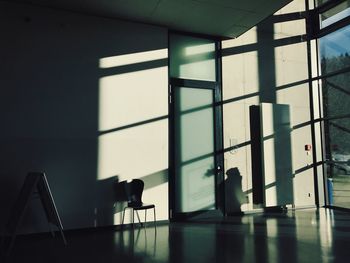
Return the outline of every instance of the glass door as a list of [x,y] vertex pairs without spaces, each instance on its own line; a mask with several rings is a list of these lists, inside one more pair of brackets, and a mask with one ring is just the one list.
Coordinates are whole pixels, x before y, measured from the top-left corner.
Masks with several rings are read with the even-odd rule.
[[223,186],[223,169],[221,105],[221,87],[218,79],[219,75],[218,42],[211,39],[179,34],[169,35],[169,57],[170,91],[169,95],[170,105],[170,149],[169,168],[170,216],[171,220],[193,219],[214,214],[220,214],[220,208],[222,207],[224,191],[218,189]]
[[220,214],[223,192],[218,189],[222,186],[223,175],[222,139],[221,104],[221,88],[217,79],[217,46],[216,41],[189,36],[175,34],[170,37],[170,105],[170,133],[171,137],[170,170],[170,218],[174,220],[189,219],[203,215]]
[[175,183],[176,187],[175,196],[176,203],[175,212],[190,212],[209,209],[215,209],[215,189],[214,128],[213,90],[184,87],[174,87],[174,94],[175,105],[174,110],[174,123],[175,129],[174,137],[175,153],[174,157],[175,163]]
[[216,90],[216,84],[211,82],[201,83],[201,87],[197,86],[192,86],[184,81],[184,85],[172,85],[172,140],[173,158],[172,167],[174,204],[172,212],[174,218],[189,217],[212,210],[215,211],[219,209],[220,197],[220,176],[223,176],[222,171],[222,160],[220,151],[217,146],[219,142],[218,137],[220,137],[220,124],[216,128],[217,121],[216,117],[220,109],[215,104]]
[[324,5],[317,9],[315,14],[320,21],[320,26],[317,32],[320,64],[320,77],[322,90],[324,122],[325,163],[327,196],[326,200],[328,205],[334,208],[350,209],[350,84],[350,44],[350,6],[349,1],[328,1]]

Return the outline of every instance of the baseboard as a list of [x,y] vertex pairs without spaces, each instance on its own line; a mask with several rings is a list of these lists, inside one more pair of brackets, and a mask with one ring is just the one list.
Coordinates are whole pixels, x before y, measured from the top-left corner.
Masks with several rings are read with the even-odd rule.
[[319,208],[315,205],[307,205],[303,206],[299,206],[291,208],[289,208],[287,209],[296,210],[311,209],[315,209]]
[[[80,228],[63,230],[64,234],[67,235],[75,234],[84,232],[85,233],[92,233],[102,231],[120,231],[124,229],[130,229],[132,228],[132,224],[130,222],[129,224],[119,225],[102,226],[94,227]],[[51,232],[47,231],[49,232],[32,233],[22,234],[18,234],[17,237],[42,237],[51,236]],[[169,220],[158,220],[160,221],[156,221],[156,226],[161,226],[169,224]],[[150,226],[151,228],[154,225],[152,221],[148,221],[150,222],[147,222],[146,227]],[[55,235],[60,236],[60,234],[59,230],[54,230]],[[138,227],[140,225],[139,223],[135,223],[134,227]]]
[[311,209],[315,209],[318,207],[315,205],[297,206],[292,207],[294,206],[287,205],[286,210],[279,207],[275,207],[259,208],[253,210],[245,211],[242,213],[245,215],[257,214],[261,213],[270,212],[282,212],[294,210]]

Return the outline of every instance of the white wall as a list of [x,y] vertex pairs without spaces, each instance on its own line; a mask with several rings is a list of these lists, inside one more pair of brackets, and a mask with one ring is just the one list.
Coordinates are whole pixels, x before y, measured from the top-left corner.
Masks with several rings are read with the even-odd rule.
[[[290,105],[291,113],[291,149],[275,146],[276,156],[291,153],[292,158],[294,202],[295,206],[306,206],[315,204],[313,173],[312,168],[307,166],[312,164],[312,155],[307,155],[304,149],[304,144],[311,144],[311,129],[309,124],[310,118],[307,54],[307,44],[302,39],[302,35],[306,34],[305,19],[291,20],[287,16],[296,16],[305,9],[305,0],[295,0],[268,19],[236,39],[223,41],[223,97],[224,131],[225,163],[226,171],[232,168],[238,168],[242,177],[242,192],[248,197],[249,201],[244,200],[241,207],[242,211],[253,210],[252,195],[251,153],[250,140],[249,107],[264,102]],[[241,145],[241,147],[232,147],[236,145]]]
[[[3,227],[28,171],[44,171],[47,175],[64,227],[69,229],[119,224],[121,206],[113,207],[113,184],[117,178],[121,181],[133,178],[142,178],[145,182],[144,202],[156,203],[158,220],[168,219],[168,189],[167,170],[168,166],[167,41],[167,30],[162,28],[25,5],[0,2],[0,30],[1,34],[0,49],[0,85],[1,89],[0,104],[1,127],[0,132],[0,204],[1,210],[0,231]],[[35,232],[48,231],[44,215],[38,202],[34,200],[29,209],[21,232]]]

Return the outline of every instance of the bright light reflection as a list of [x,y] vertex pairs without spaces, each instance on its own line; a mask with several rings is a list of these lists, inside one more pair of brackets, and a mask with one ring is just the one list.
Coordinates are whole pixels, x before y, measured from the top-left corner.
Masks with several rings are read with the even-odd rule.
[[140,52],[130,54],[120,55],[102,58],[100,59],[99,64],[100,68],[109,68],[139,63],[157,60],[162,59],[164,59],[168,57],[168,50],[166,49],[161,49],[157,50]]
[[267,235],[270,239],[272,237],[274,238],[278,237],[278,224],[277,219],[268,219],[266,222],[267,231]]
[[329,209],[321,209],[319,213],[319,224],[320,222],[319,230],[321,245],[322,248],[327,248],[331,247],[333,240],[333,233],[332,231],[334,219],[333,221],[333,211]]

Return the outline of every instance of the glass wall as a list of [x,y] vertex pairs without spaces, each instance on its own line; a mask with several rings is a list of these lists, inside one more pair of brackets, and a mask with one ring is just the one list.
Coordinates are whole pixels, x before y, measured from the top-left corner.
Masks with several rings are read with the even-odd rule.
[[337,5],[333,7],[328,9],[320,14],[320,28],[324,28],[332,24],[337,22],[346,17],[349,16],[350,12],[350,7],[349,9],[350,4],[350,0],[346,0],[348,1],[344,1]]
[[326,159],[328,160],[327,169],[327,175],[330,198],[330,204],[335,206],[346,207],[350,208],[350,84],[350,72],[347,73],[328,78],[322,79],[323,87],[325,118],[325,126],[326,148]]
[[323,75],[337,71],[350,66],[350,25],[349,25],[320,38],[319,42],[322,72],[322,76]]
[[323,25],[321,20],[320,28],[328,27],[330,33],[319,38],[319,49],[321,73],[321,79],[323,95],[325,141],[328,194],[328,201],[329,205],[341,207],[350,208],[350,73],[349,69],[350,63],[350,25],[346,25],[340,28],[333,25],[333,21],[337,21],[350,15],[349,8],[349,1],[343,1],[342,3],[323,12],[320,16],[323,17]]

